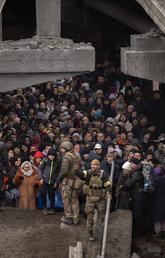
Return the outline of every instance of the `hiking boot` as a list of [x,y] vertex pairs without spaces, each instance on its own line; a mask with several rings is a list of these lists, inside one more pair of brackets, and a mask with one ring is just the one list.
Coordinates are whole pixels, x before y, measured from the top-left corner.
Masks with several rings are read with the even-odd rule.
[[95,240],[94,236],[93,235],[93,231],[89,231],[89,240],[90,242],[94,242]]
[[72,220],[73,219],[69,218],[62,217],[61,220],[61,222],[68,225],[72,225]]
[[43,208],[42,213],[44,216],[48,215],[48,212],[46,208]]
[[49,211],[48,209],[48,215],[54,215],[54,209],[50,209]]
[[80,221],[74,222],[73,220],[73,225],[76,226],[80,225]]

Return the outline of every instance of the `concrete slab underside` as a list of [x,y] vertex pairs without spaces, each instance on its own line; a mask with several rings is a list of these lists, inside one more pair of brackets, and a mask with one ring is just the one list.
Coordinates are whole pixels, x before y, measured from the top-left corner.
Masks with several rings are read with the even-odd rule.
[[14,89],[21,87],[31,86],[33,84],[60,79],[66,76],[71,76],[80,74],[95,70],[95,51],[93,47],[89,44],[79,43],[81,44],[74,44],[72,40],[65,39],[59,38],[41,38],[35,36],[34,38],[30,39],[16,41],[2,42],[0,44],[0,91],[6,91]]
[[158,26],[162,31],[164,34],[165,32],[165,1],[163,0],[136,0],[144,9],[152,19]]

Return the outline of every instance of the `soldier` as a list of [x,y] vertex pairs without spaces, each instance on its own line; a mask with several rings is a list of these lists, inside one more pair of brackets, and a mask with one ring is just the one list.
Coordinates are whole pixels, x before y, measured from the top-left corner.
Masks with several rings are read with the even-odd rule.
[[77,173],[77,176],[79,173],[80,178],[84,180],[85,180],[85,184],[83,186],[83,190],[86,196],[87,196],[86,201],[86,206],[85,210],[87,215],[87,227],[89,234],[89,241],[93,242],[95,240],[93,235],[94,221],[94,211],[96,208],[97,212],[97,222],[98,224],[103,223],[105,214],[106,202],[106,198],[111,198],[111,186],[107,176],[104,171],[105,170],[100,170],[100,164],[99,160],[95,159],[91,162],[91,169],[89,170],[85,170],[82,172]]
[[63,199],[64,213],[64,217],[61,218],[61,222],[70,225],[73,223],[74,225],[78,225],[79,223],[79,202],[78,200],[79,190],[81,186],[81,180],[75,175],[76,171],[80,169],[80,157],[73,151],[73,147],[72,143],[68,141],[64,141],[60,146],[60,149],[63,154],[62,155],[62,160],[61,171],[58,177],[56,183],[56,187],[59,183],[60,184],[62,199]]

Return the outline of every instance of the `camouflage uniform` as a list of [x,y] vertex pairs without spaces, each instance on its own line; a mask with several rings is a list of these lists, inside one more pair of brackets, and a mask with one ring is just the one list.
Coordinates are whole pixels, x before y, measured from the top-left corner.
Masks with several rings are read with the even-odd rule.
[[78,199],[79,191],[79,187],[76,187],[76,182],[77,180],[75,175],[75,171],[80,169],[80,159],[78,155],[72,151],[72,148],[68,148],[68,146],[72,146],[73,145],[69,142],[62,142],[61,147],[66,149],[67,153],[66,151],[63,156],[62,163],[61,171],[58,178],[56,184],[60,183],[61,185],[61,193],[63,201],[65,220],[66,221],[61,221],[65,223],[68,221],[65,219],[72,219],[72,220],[74,224],[78,224],[79,220],[79,203]]
[[[97,223],[99,224],[104,222],[105,211],[106,207],[106,197],[108,193],[110,195],[111,188],[110,183],[104,171],[99,169],[97,171],[94,175],[93,172],[90,168],[90,170],[85,170],[82,172],[80,172],[80,177],[85,180],[85,183],[83,187],[84,194],[87,196],[86,201],[86,205],[85,209],[87,216],[87,227],[88,231],[93,233],[94,221],[94,214],[95,208],[97,211]],[[92,160],[91,164],[95,162],[97,161],[95,160],[94,161],[94,162]],[[97,160],[98,163],[99,165],[99,161]]]

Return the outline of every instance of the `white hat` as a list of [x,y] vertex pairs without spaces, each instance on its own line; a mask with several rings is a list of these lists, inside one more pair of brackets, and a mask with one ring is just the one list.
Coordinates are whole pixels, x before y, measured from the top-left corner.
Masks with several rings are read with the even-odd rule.
[[122,156],[122,152],[120,148],[116,148],[114,151],[118,153],[121,158]]
[[61,112],[65,112],[63,111],[67,110],[69,109],[65,106],[62,106],[61,108]]
[[94,147],[94,149],[101,149],[102,148],[101,144],[97,143]]
[[131,169],[130,162],[127,161],[123,164],[122,169],[124,169],[130,171],[131,171]]

